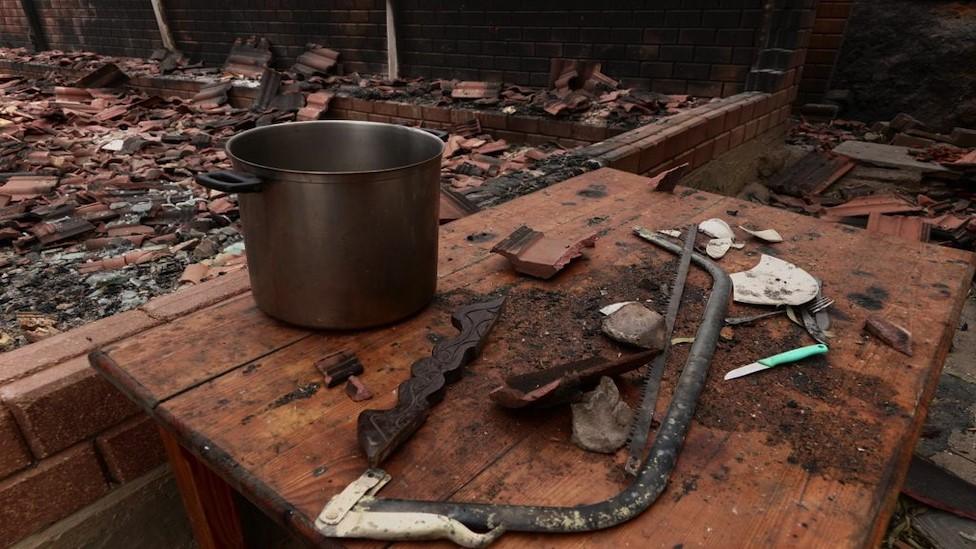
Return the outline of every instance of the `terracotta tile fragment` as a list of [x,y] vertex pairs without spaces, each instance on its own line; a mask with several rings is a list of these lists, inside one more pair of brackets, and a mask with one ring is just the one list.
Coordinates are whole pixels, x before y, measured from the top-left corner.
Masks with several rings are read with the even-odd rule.
[[524,225],[517,229],[504,240],[492,248],[491,252],[500,254],[508,259],[517,272],[543,279],[549,279],[561,270],[573,259],[582,256],[582,247],[594,247],[597,236],[594,234],[579,240],[574,240],[546,237],[544,233],[532,229]]

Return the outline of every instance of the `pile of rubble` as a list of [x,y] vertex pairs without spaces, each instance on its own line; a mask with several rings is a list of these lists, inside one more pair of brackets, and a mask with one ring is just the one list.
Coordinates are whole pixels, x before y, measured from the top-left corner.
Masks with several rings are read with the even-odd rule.
[[767,182],[767,186],[752,185],[743,192],[746,197],[823,218],[865,228],[869,231],[920,241],[931,241],[946,245],[968,249],[976,248],[976,130],[956,127],[948,134],[936,133],[908,114],[899,114],[890,121],[868,125],[860,122],[839,120],[823,123],[804,121],[792,128],[790,142],[811,145],[815,150],[787,170]]
[[243,267],[236,198],[210,193],[191,182],[195,173],[229,167],[220,143],[234,132],[254,125],[256,117],[252,113],[208,112],[187,101],[144,96],[122,88],[85,88],[54,80],[34,81],[11,75],[0,75],[0,268],[0,347],[12,347],[81,323],[134,307],[155,295],[170,291],[182,283],[192,283]]

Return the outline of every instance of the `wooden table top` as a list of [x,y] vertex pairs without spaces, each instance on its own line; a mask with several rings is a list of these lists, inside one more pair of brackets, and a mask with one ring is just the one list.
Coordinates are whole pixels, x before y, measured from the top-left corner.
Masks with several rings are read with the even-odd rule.
[[[434,339],[456,333],[449,323],[452,310],[500,288],[508,288],[508,302],[483,352],[434,409],[425,425],[382,466],[394,479],[378,495],[418,499],[568,505],[600,501],[620,491],[628,483],[621,471],[625,451],[612,455],[588,453],[571,444],[569,407],[520,414],[495,407],[486,394],[502,377],[597,354],[612,357],[623,350],[600,335],[598,307],[618,301],[650,299],[663,312],[676,259],[630,234],[633,225],[668,229],[717,216],[737,225],[777,229],[787,241],[769,246],[750,239],[743,250],[731,250],[720,263],[729,273],[752,268],[764,252],[794,263],[824,281],[825,294],[834,298],[831,352],[825,357],[725,383],[721,377],[734,367],[814,341],[784,316],[736,328],[732,340],[720,342],[687,439],[666,491],[646,513],[618,527],[585,535],[504,534],[497,547],[673,547],[678,545],[861,546],[877,544],[890,515],[954,331],[976,263],[971,253],[887,237],[727,197],[680,188],[673,194],[651,192],[647,178],[603,168],[441,227],[438,297],[416,317],[390,327],[353,333],[311,331],[285,325],[260,313],[248,292],[107,347],[109,361],[98,368],[223,478],[271,515],[315,543],[326,542],[310,526],[327,501],[367,467],[356,443],[356,418],[363,409],[393,407],[396,386],[407,377],[412,361],[429,355]],[[596,246],[549,282],[518,276],[490,248],[522,223],[556,236],[577,237],[601,231]],[[367,369],[362,378],[377,397],[355,404],[339,388],[325,389],[314,362],[339,348],[355,351]],[[861,333],[865,317],[877,312],[911,330],[915,356],[907,357]],[[708,292],[708,275],[694,266],[674,336],[693,336]],[[670,357],[658,409],[662,414],[689,346],[678,345]],[[640,374],[630,372],[618,382],[626,399],[636,405]],[[757,308],[731,304],[729,314],[748,314]],[[379,546],[379,542],[341,540],[348,546]]]

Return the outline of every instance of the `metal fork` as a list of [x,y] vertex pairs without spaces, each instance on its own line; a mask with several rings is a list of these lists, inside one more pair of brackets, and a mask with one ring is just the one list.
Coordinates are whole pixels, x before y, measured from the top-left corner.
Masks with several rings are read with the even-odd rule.
[[[786,312],[787,307],[773,311],[751,316],[737,317],[729,317],[725,319],[725,324],[731,326],[750,323],[758,320],[775,316]],[[834,304],[834,300],[825,296],[814,299],[803,305],[810,314],[814,315],[825,310]]]

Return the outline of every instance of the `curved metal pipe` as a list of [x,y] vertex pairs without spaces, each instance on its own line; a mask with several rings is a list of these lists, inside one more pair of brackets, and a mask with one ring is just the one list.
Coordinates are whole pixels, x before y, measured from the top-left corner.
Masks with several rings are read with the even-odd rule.
[[[706,304],[702,322],[697,332],[685,366],[680,376],[670,403],[647,459],[630,485],[614,497],[602,502],[569,507],[537,506],[452,502],[436,502],[377,498],[362,502],[362,509],[377,512],[399,512],[430,513],[450,517],[473,529],[490,530],[500,526],[507,531],[566,533],[591,531],[608,528],[630,520],[649,508],[663,491],[683,443],[695,410],[697,399],[703,387],[727,309],[731,288],[731,280],[721,267],[701,255],[694,254],[692,260],[713,277],[713,287]],[[634,229],[639,236],[675,254],[681,253],[681,247],[649,231]]]

